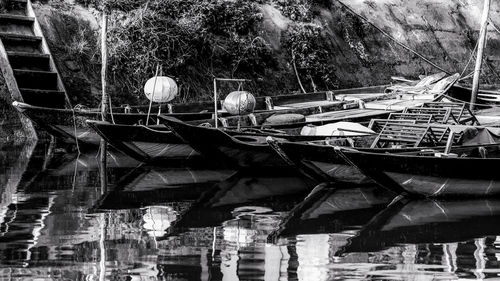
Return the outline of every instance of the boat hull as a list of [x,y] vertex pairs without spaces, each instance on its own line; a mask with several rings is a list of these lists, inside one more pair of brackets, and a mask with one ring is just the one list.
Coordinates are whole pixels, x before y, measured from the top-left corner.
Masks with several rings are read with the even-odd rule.
[[[456,196],[473,196],[482,197],[500,195],[500,175],[497,170],[500,163],[500,158],[473,158],[459,157],[453,158],[429,156],[419,156],[373,153],[348,150],[341,150],[337,153],[344,155],[363,173],[384,186],[396,185],[411,194],[435,197]],[[455,151],[458,155],[469,154],[475,154],[478,147],[474,148],[469,147],[463,151]],[[498,153],[499,146],[493,145],[487,148]]]
[[[60,140],[69,144],[74,144],[94,146],[99,145],[100,139],[99,135],[88,126],[85,120],[101,120],[101,113],[97,110],[85,110],[59,109],[39,107],[33,106],[15,101],[14,107],[23,114],[35,123],[38,128],[43,130]],[[108,118],[118,124],[126,124],[130,125],[137,124],[146,124],[147,114],[141,113],[115,113],[109,115]],[[212,113],[176,113],[170,115],[186,121],[210,118]],[[150,118],[150,124],[156,124],[156,115],[153,114]]]
[[97,121],[88,121],[89,126],[111,145],[118,150],[142,162],[153,163],[157,164],[168,165],[173,161],[186,161],[193,162],[202,161],[202,156],[189,145],[163,126],[151,126],[129,125],[111,124],[107,122]]

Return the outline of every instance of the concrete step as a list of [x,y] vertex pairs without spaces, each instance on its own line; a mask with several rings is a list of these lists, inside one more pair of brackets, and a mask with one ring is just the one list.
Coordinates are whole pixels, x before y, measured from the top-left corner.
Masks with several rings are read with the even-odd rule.
[[19,88],[37,89],[44,90],[57,90],[57,73],[50,71],[37,71],[31,70],[13,69],[16,80]]
[[37,53],[41,53],[41,47],[42,37],[31,35],[22,35],[10,33],[6,33],[0,32],[0,37],[7,51],[28,52]]
[[38,106],[56,108],[65,108],[65,96],[64,92],[55,90],[45,90],[35,89],[19,88],[20,91],[23,98],[24,102],[29,104]]
[[0,14],[0,32],[4,32],[25,35],[34,35],[33,28],[34,18],[26,16],[20,15],[4,14]]
[[9,14],[20,15],[26,15],[27,11],[27,1],[25,0],[10,0],[8,1],[2,5],[1,3],[0,6],[0,10]]
[[46,54],[35,53],[27,52],[18,52],[8,51],[7,53],[12,69],[34,70],[45,71],[50,71],[50,55]]

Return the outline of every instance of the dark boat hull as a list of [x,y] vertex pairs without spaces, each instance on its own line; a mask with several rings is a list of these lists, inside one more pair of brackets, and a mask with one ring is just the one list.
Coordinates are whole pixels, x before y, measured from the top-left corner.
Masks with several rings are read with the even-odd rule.
[[164,126],[152,126],[130,125],[111,124],[107,122],[97,121],[88,121],[89,126],[91,127],[112,146],[118,150],[142,162],[161,164],[169,165],[169,161],[186,161],[195,162],[203,160],[200,154]]
[[275,137],[300,141],[322,139],[325,137],[311,136],[294,136],[276,133],[258,134],[245,133],[232,131],[226,131],[210,127],[195,126],[170,118],[162,117],[162,122],[183,140],[207,158],[217,162],[223,162],[233,166],[248,168],[267,167],[285,167],[290,165],[278,156],[268,144],[265,139],[265,135],[271,135]]
[[[346,158],[363,173],[384,186],[397,185],[411,194],[427,196],[475,196],[482,197],[500,195],[500,176],[498,169],[500,158],[473,158],[459,157],[453,158],[429,156],[420,156],[374,153],[350,150],[338,150]],[[474,148],[467,147],[462,152],[454,150],[458,154],[477,154],[478,147]],[[488,150],[498,153],[499,145],[489,145]]]
[[[18,102],[14,105],[16,109],[33,121],[37,126],[65,143],[74,144],[78,141],[82,145],[86,145],[95,146],[99,145],[100,137],[87,125],[86,120],[101,120],[101,115],[99,111],[93,110],[82,110],[60,109],[38,107]],[[146,124],[147,114],[141,113],[117,113],[108,116],[109,120],[113,119],[118,124]],[[170,115],[186,121],[209,118],[213,115],[210,113],[178,113]],[[156,124],[156,114],[151,114],[149,124]]]

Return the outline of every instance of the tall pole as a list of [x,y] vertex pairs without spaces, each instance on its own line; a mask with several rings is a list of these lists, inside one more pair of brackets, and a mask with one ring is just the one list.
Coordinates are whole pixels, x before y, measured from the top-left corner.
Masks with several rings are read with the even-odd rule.
[[479,35],[478,48],[474,72],[472,90],[470,102],[470,109],[474,111],[474,106],[476,102],[476,99],[479,87],[479,81],[481,70],[483,57],[484,49],[486,43],[486,39],[488,20],[489,17],[490,3],[491,0],[484,0],[483,12],[481,19],[481,27]]
[[[109,101],[107,93],[107,28],[107,10],[104,6],[102,13],[101,48],[101,65],[102,63],[101,72],[102,96],[101,105],[101,109],[102,121],[108,121],[107,114],[109,105]],[[100,145],[100,179],[101,185],[104,189],[107,185],[107,144],[105,140],[101,138]]]
[[101,55],[102,61],[101,72],[102,94],[101,107],[102,121],[107,121],[107,115],[109,104],[109,100],[107,92],[107,13],[106,9],[103,9],[102,16],[102,20],[101,43]]

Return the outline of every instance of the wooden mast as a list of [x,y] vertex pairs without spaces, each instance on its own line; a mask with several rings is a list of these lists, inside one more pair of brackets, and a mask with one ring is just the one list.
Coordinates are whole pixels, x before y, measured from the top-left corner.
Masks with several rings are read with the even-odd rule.
[[478,49],[475,66],[473,80],[472,90],[470,102],[470,109],[474,111],[474,106],[476,102],[477,95],[479,87],[479,80],[481,71],[483,56],[484,49],[486,41],[487,28],[489,15],[490,5],[491,0],[484,0],[483,12],[481,19],[481,27],[479,37],[478,45]]

